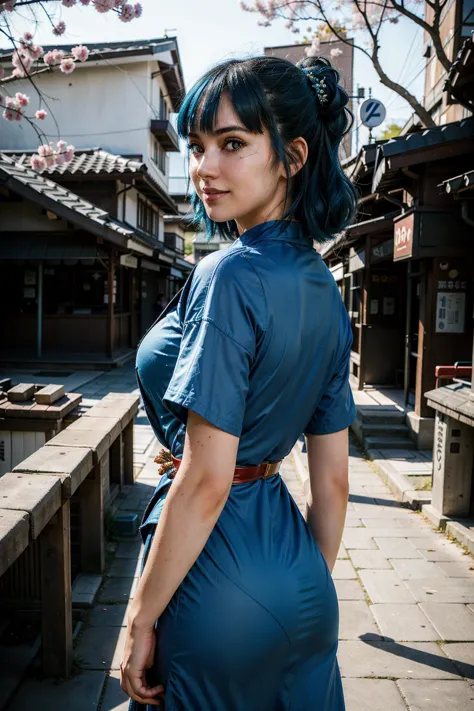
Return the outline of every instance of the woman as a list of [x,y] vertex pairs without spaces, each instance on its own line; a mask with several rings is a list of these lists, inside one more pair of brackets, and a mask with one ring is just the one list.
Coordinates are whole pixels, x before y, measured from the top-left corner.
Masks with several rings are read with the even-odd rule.
[[[347,377],[352,338],[349,320],[333,278],[312,243],[326,241],[353,218],[355,193],[337,161],[341,138],[348,129],[347,95],[338,83],[338,74],[325,59],[306,58],[299,67],[279,58],[259,57],[245,61],[231,60],[212,69],[188,92],[178,116],[178,133],[188,141],[194,207],[210,233],[235,239],[229,249],[212,253],[198,263],[178,298],[173,299],[141,343],[137,357],[137,376],[147,413],[158,439],[173,455],[146,511],[141,529],[145,544],[146,562],[129,614],[120,685],[132,699],[131,708],[163,707],[168,711],[343,711],[344,701],[336,656],[338,637],[338,603],[331,575],[341,540],[347,502],[348,428],[355,414]],[[301,432],[307,435],[311,485],[305,521],[279,473],[279,464],[290,452]]]

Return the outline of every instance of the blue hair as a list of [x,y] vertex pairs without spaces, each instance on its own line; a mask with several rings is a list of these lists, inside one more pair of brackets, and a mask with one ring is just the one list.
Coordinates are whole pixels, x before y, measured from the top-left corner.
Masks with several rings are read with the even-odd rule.
[[[351,222],[356,210],[357,199],[354,187],[343,171],[339,159],[339,149],[342,138],[349,131],[352,121],[352,114],[347,108],[348,96],[339,83],[339,75],[326,59],[318,58],[306,58],[300,64],[300,68],[282,58],[261,56],[245,60],[228,60],[214,67],[198,80],[185,97],[178,114],[177,127],[179,136],[186,139],[190,132],[211,132],[215,125],[222,95],[226,92],[243,125],[254,134],[268,132],[273,150],[275,165],[282,161],[287,177],[287,192],[283,220],[294,219],[300,222],[310,236],[320,243],[326,242]],[[209,240],[217,233],[222,238],[233,239],[238,236],[235,221],[217,222],[210,220],[198,195],[193,191],[191,201],[198,224],[204,223]],[[291,149],[291,141],[303,136],[308,145],[308,157],[304,166],[291,178],[290,167],[299,158]],[[329,88],[327,99],[321,104],[303,67],[325,79]]]

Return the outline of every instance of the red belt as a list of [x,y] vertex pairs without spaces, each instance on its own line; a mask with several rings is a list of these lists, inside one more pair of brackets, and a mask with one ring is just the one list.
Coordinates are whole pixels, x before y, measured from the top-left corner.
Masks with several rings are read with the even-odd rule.
[[[268,478],[279,472],[282,460],[275,462],[264,462],[259,465],[248,467],[236,467],[234,471],[233,485],[247,483],[255,480]],[[168,451],[163,449],[155,459],[155,462],[161,464],[159,471],[160,475],[168,472],[170,479],[174,477],[180,466],[182,460],[174,457]],[[169,471],[174,467],[174,472]]]

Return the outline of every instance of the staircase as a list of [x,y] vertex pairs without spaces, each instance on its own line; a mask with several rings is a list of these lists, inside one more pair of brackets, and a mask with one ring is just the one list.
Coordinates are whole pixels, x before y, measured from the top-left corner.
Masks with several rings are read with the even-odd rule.
[[376,449],[392,449],[415,450],[416,446],[409,436],[409,431],[405,419],[405,413],[397,408],[371,407],[359,406],[357,417],[352,426],[353,432],[363,445],[365,451]]

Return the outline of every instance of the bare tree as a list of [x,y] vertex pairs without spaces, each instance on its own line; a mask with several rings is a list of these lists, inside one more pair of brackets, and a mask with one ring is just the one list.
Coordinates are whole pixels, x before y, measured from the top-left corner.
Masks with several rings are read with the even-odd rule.
[[314,24],[306,29],[313,36],[305,40],[312,45],[309,54],[317,54],[321,34],[353,46],[369,58],[383,85],[395,92],[409,104],[424,126],[428,127],[436,125],[431,116],[414,94],[401,84],[389,76],[383,67],[380,55],[382,29],[388,23],[397,23],[402,16],[421,27],[431,39],[435,55],[447,73],[450,69],[452,62],[447,53],[441,37],[441,24],[449,0],[270,0],[254,0],[250,6],[243,0],[239,3],[244,11],[259,14],[261,19],[258,24],[268,27],[274,20],[283,19],[286,27],[295,33],[299,33],[301,24],[310,22]]

